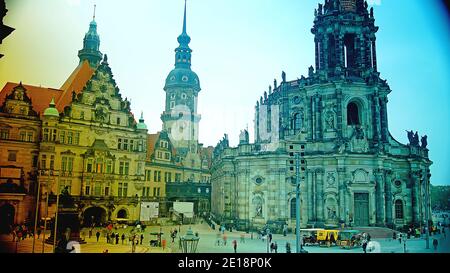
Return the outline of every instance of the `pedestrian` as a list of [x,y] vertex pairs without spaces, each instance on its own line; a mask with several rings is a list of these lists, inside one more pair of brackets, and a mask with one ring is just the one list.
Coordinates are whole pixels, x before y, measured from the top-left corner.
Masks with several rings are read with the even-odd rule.
[[41,230],[40,226],[37,230],[38,239],[39,239],[41,234]]
[[399,238],[399,242],[401,245],[402,239],[402,234],[400,232]]
[[[106,240],[109,245],[110,242],[110,237],[109,233],[106,233]],[[98,241],[98,236],[97,238],[97,243]]]
[[364,253],[368,253],[366,252],[367,246],[367,242],[368,241],[364,240],[362,246]]
[[253,240],[253,232],[251,232],[251,240]]
[[162,249],[164,250],[166,246],[166,239],[163,239],[162,242]]
[[227,237],[224,233],[223,238],[223,243],[225,247],[227,242]]
[[216,242],[217,246],[220,246],[221,238],[221,236],[220,231],[216,236]]
[[142,233],[140,236],[140,245],[142,245],[142,242],[144,238],[144,236]]
[[245,243],[245,235],[243,232],[240,237],[240,241],[241,243]]
[[442,228],[442,232],[444,239],[446,239],[446,235],[445,228]]
[[434,250],[437,251],[438,244],[438,240],[436,239],[434,239],[433,242]]
[[233,240],[232,245],[233,243],[234,253],[237,253],[237,241],[235,240]]
[[123,233],[121,237],[122,243],[123,246],[124,242],[124,241],[126,237],[124,233]]
[[91,238],[92,234],[92,229],[93,228],[89,229],[89,238]]
[[276,254],[277,252],[278,246],[276,242],[274,244],[274,250]]
[[289,242],[287,242],[286,245],[286,253],[291,253],[291,246]]
[[116,241],[116,245],[119,244],[119,233],[116,233],[115,236]]
[[275,248],[273,241],[271,244],[270,242],[270,251],[272,254]]
[[272,234],[270,232],[268,236],[269,236],[269,242],[272,242]]
[[395,240],[397,239],[397,234],[394,230],[393,235],[392,237],[394,241]]

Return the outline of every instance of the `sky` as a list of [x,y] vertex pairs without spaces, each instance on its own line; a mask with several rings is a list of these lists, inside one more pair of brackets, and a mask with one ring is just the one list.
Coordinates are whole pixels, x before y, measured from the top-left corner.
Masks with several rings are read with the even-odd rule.
[[[82,47],[82,41],[93,15],[93,5],[97,5],[96,20],[101,41],[100,50],[108,55],[108,61],[123,96],[130,99],[132,111],[138,116],[142,110],[151,134],[161,130],[162,124],[160,116],[164,108],[165,94],[163,90],[165,79],[174,66],[174,50],[178,45],[176,39],[182,30],[184,0],[5,0],[9,11],[3,22],[17,29],[0,44],[0,52],[6,55],[0,61],[0,88],[10,81],[55,88],[59,88],[79,63],[77,53]],[[288,81],[308,74],[308,67],[314,64],[314,38],[310,31],[313,24],[314,10],[320,0],[188,0],[187,30],[192,40],[189,46],[193,49],[192,68],[199,76],[202,90],[199,94],[198,112],[203,116],[200,125],[200,141],[206,146],[215,146],[225,133],[229,134],[231,146],[237,146],[239,131],[248,126],[253,140],[254,105],[275,78],[280,82],[282,70],[286,72]],[[390,133],[401,143],[407,143],[406,130],[418,131],[420,135],[428,135],[430,158],[434,163],[431,168],[432,184],[450,186],[450,54],[449,20],[439,0],[369,0],[369,4],[374,7],[376,23],[380,28],[377,37],[378,69],[391,87],[388,106]]]

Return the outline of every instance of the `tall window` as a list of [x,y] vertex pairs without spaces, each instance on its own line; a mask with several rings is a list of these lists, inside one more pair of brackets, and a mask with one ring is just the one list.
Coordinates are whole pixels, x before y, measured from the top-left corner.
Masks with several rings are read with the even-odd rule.
[[145,179],[146,181],[150,181],[151,179],[151,171],[150,170],[146,170],[145,173]]
[[55,157],[56,156],[52,155],[50,157],[50,169],[53,170],[54,170]]
[[74,144],[77,145],[79,144],[80,134],[79,132],[75,132],[74,137]]
[[404,218],[403,203],[401,200],[396,200],[395,203],[395,211],[396,219],[402,219]]
[[26,132],[25,131],[21,131],[20,134],[20,140],[24,142],[26,141]]
[[85,195],[90,195],[90,190],[91,188],[90,181],[87,181],[85,187]]
[[107,161],[106,169],[106,173],[111,174],[112,172],[112,161],[110,160]]
[[33,142],[34,140],[34,136],[33,132],[27,132],[27,141],[29,142]]
[[161,171],[154,171],[154,182],[161,182]]
[[60,131],[59,139],[60,143],[64,144],[65,142],[65,131]]
[[356,103],[352,102],[348,104],[347,109],[347,124],[350,125],[361,125],[360,122],[359,109]]
[[296,198],[292,198],[290,204],[290,217],[291,219],[295,219],[296,217],[296,210],[297,212],[296,203]]
[[44,128],[43,133],[43,141],[49,141],[49,130],[48,128]]
[[93,171],[93,161],[92,159],[88,159],[87,164],[87,166],[86,171],[90,173],[91,172]]
[[300,130],[302,125],[302,120],[301,113],[297,113],[294,115],[293,124],[293,129],[296,131]]
[[119,174],[122,175],[124,174],[124,163],[126,162],[120,161],[119,166]]
[[1,129],[0,132],[0,139],[6,140],[9,139],[9,130],[5,129]]
[[102,187],[101,183],[97,182],[94,185],[94,195],[97,196],[101,196],[102,192],[101,194]]
[[45,169],[47,168],[46,163],[47,157],[44,153],[44,155],[42,155],[41,160],[41,167],[39,168],[44,169]]
[[171,182],[172,178],[171,180],[171,173],[169,172],[165,172],[165,182],[168,183],[166,182]]
[[73,144],[73,134],[72,132],[68,132],[67,139],[67,144],[71,144],[69,145]]
[[124,171],[125,175],[129,175],[129,165],[130,163],[129,162],[125,162],[125,166]]
[[123,150],[128,150],[128,139],[124,139],[123,142]]
[[180,173],[176,173],[175,176],[175,182],[181,182],[181,174]]
[[127,197],[127,195],[128,183],[124,183],[120,182],[119,184],[118,191],[118,196],[121,197]]
[[122,148],[122,140],[120,137],[118,140],[118,150],[121,150]]
[[67,164],[68,158],[66,157],[62,157],[61,164],[61,170],[63,171],[67,171]]

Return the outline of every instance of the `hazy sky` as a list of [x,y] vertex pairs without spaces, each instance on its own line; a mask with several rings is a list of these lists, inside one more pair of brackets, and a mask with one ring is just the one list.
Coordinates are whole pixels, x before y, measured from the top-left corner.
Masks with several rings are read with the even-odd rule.
[[[82,40],[92,19],[93,5],[97,4],[96,20],[101,41],[100,50],[108,55],[108,60],[123,96],[131,99],[132,109],[136,116],[143,110],[149,131],[153,133],[161,129],[162,123],[160,117],[164,107],[164,82],[174,63],[174,49],[179,45],[176,40],[182,29],[183,0],[6,0],[8,12],[4,23],[17,29],[0,45],[0,50],[5,56],[0,61],[0,87],[9,81],[59,88],[78,64],[77,51],[82,48]],[[200,141],[207,145],[215,145],[225,132],[229,134],[231,145],[237,145],[239,131],[248,125],[253,139],[254,104],[276,77],[280,83],[281,71],[286,71],[288,81],[307,75],[307,68],[314,63],[314,44],[311,32],[314,12],[319,0],[188,0],[188,33],[192,39],[190,46],[193,50],[192,69],[199,75],[202,89],[199,95],[199,112],[202,116],[200,127]],[[393,91],[389,97],[389,124],[392,135],[403,144],[407,142],[406,129],[429,135],[430,159],[435,162],[432,168],[432,183],[437,184],[450,184],[450,87],[449,26],[445,13],[437,0],[371,0],[370,4],[375,6],[376,25],[381,26],[377,36],[378,64],[382,78],[387,79]]]

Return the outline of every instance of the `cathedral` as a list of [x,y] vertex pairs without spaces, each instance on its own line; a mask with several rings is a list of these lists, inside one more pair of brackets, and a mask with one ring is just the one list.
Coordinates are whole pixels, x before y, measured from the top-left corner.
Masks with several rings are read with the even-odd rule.
[[[311,31],[314,36],[315,56],[315,67],[310,66],[308,76],[289,81],[283,71],[281,82],[274,81],[273,85],[257,101],[255,109],[255,142],[250,144],[248,130],[241,131],[239,146],[230,148],[227,135],[219,142],[214,151],[211,172],[212,194],[212,215],[219,222],[233,225],[242,230],[259,228],[269,223],[280,223],[291,228],[295,227],[296,211],[300,210],[300,227],[349,226],[365,226],[400,227],[423,224],[430,205],[426,203],[425,193],[429,192],[431,162],[428,155],[426,135],[419,141],[418,133],[408,132],[409,144],[400,143],[390,134],[388,124],[388,96],[391,90],[386,80],[381,79],[377,66],[376,34],[379,29],[375,24],[374,12],[364,0],[327,0],[315,10],[315,18]],[[300,176],[300,207],[296,207],[296,153],[301,158],[298,165]]]

